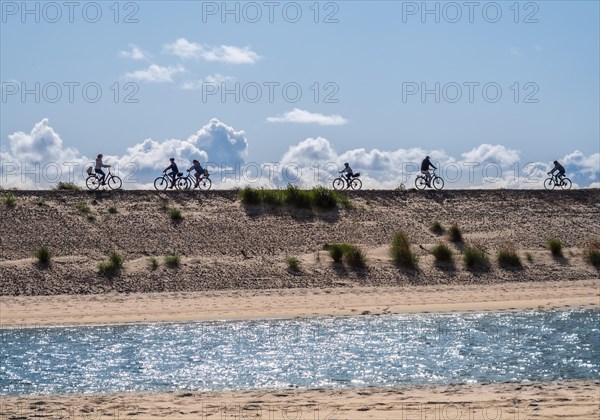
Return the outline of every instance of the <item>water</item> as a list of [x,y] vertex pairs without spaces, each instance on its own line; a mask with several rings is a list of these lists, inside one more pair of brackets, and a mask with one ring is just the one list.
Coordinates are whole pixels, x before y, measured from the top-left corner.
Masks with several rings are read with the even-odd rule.
[[417,314],[336,318],[188,323],[161,323],[111,326],[1,329],[0,395],[99,392],[197,390],[240,390],[257,388],[387,386],[476,382],[535,381],[579,379],[600,379],[600,310],[579,310],[457,314]]

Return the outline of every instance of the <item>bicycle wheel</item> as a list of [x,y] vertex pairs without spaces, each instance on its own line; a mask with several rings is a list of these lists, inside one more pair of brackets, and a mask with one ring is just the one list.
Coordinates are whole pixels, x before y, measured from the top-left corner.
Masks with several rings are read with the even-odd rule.
[[181,177],[176,180],[175,185],[178,190],[186,190],[190,187],[188,185],[188,181],[187,177]]
[[94,175],[90,175],[86,180],[86,185],[88,189],[92,190],[96,190],[99,188],[100,184],[99,179]]
[[169,183],[169,180],[162,176],[155,179],[154,184],[155,189],[161,191],[159,190],[164,190],[168,187]]
[[360,179],[356,178],[354,178],[351,183],[350,187],[354,190],[360,190],[362,187],[362,182]]
[[437,176],[432,179],[432,185],[436,190],[440,190],[443,189],[444,185],[444,181],[441,177],[437,177]]
[[202,178],[199,183],[199,189],[205,191],[206,191],[210,190],[212,185],[212,180],[211,182],[210,178]]
[[562,179],[562,183],[561,185],[562,189],[567,190],[571,189],[572,185],[572,183],[570,179],[565,177],[565,178]]
[[549,178],[544,181],[544,188],[548,190],[553,190],[555,187],[555,183],[553,178]]
[[415,180],[415,185],[416,189],[421,190],[425,189],[427,185],[425,177],[421,176],[417,176],[417,177]]
[[119,189],[121,188],[122,184],[122,180],[117,176],[114,175],[109,178],[107,183],[110,189],[114,190]]
[[342,190],[345,188],[346,184],[346,182],[340,177],[341,178],[336,178],[333,182],[333,186],[334,190]]

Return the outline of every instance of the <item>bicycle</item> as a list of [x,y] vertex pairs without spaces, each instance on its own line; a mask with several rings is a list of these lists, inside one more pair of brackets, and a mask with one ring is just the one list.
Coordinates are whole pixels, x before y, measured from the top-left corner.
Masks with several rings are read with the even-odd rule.
[[[186,181],[186,190],[198,188],[202,191],[209,191],[212,185],[212,181],[210,180],[208,171],[204,169],[204,174],[198,179],[193,175],[192,175],[190,170],[188,170],[188,175],[185,177]],[[195,184],[198,183],[198,185]]]
[[352,175],[352,179],[349,181],[344,177],[341,176],[333,180],[333,186],[334,190],[342,190],[346,189],[359,190],[362,188],[362,182],[359,178],[361,173],[357,173]]
[[[165,190],[172,185],[173,180],[171,175],[169,175],[165,172],[163,172],[162,176],[157,177],[154,182],[154,186],[156,190]],[[184,173],[179,172],[176,176],[175,183],[175,189],[182,190],[186,189],[187,183],[187,177],[183,177]]]
[[544,187],[548,190],[552,190],[556,187],[560,187],[565,190],[571,189],[572,183],[570,179],[566,177],[558,178],[558,174],[554,174],[549,178],[544,181]]
[[[430,188],[433,188],[437,190],[441,190],[444,186],[444,180],[440,177],[436,175],[435,170],[433,170],[432,175],[430,181]],[[416,177],[415,182],[415,187],[419,190],[423,190],[428,186],[425,174],[421,174]]]
[[[89,168],[88,173],[89,175],[86,179],[86,187],[90,190],[96,190],[103,184],[100,182],[101,176],[100,174],[91,172],[91,168]],[[122,185],[122,180],[117,176],[112,174],[110,168],[108,168],[108,173],[104,179],[104,185],[108,185],[109,188],[113,190],[120,189]]]

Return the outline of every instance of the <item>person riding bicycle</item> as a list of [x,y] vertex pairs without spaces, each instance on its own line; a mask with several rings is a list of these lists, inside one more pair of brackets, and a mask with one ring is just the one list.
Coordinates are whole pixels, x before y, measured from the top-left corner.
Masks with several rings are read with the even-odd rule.
[[168,188],[172,189],[175,187],[176,177],[178,176],[179,172],[179,171],[174,158],[170,158],[170,165],[166,168],[164,169],[163,173],[165,173],[169,170],[171,170],[168,175],[171,176],[172,180],[172,185]]
[[438,169],[431,162],[429,156],[426,156],[421,165],[421,173],[425,175],[427,187],[431,187],[430,183],[431,179],[431,175],[429,171],[429,168]]
[[194,159],[193,161],[193,165],[192,167],[188,169],[188,172],[192,170],[196,170],[194,175],[196,179],[196,184],[195,182],[194,188],[198,187],[200,180],[201,176],[202,176],[206,173],[205,169],[201,166],[198,160]]
[[98,155],[95,162],[95,173],[99,174],[100,176],[100,181],[101,185],[105,185],[105,181],[106,175],[102,168],[110,168],[111,166],[112,165],[107,165],[102,162],[103,154],[98,154]]
[[344,169],[338,173],[341,173],[339,174],[346,173],[346,179],[349,187],[353,177],[353,171],[349,165],[350,164],[346,162],[345,164],[344,162]]
[[562,179],[565,175],[565,169],[559,162],[555,160],[553,163],[554,163],[554,167],[549,173],[548,171],[548,175],[553,175],[554,172],[558,171],[557,176],[557,178],[561,180],[562,182]]

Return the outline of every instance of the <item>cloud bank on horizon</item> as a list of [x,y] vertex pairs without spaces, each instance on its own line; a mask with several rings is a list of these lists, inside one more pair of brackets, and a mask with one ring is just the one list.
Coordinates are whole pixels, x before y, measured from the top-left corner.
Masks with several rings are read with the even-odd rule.
[[[402,183],[411,188],[421,161],[428,153],[446,181],[446,188],[543,188],[542,183],[551,162],[520,162],[520,152],[502,145],[482,143],[457,157],[448,155],[442,150],[426,150],[418,147],[409,149],[385,150],[360,148],[338,152],[325,137],[307,138],[290,147],[277,162],[247,162],[249,142],[245,133],[214,118],[186,139],[174,139],[156,140],[148,138],[127,148],[125,154],[118,156],[105,153],[104,163],[115,165],[124,179],[126,189],[151,188],[151,183],[168,164],[168,158],[175,157],[181,171],[190,166],[192,159],[197,159],[209,168],[215,188],[232,188],[252,185],[257,187],[278,188],[291,183],[304,187],[329,184],[343,163],[348,161],[356,172],[360,172],[366,189],[394,189]],[[59,181],[71,181],[83,186],[85,168],[91,165],[95,157],[82,155],[76,148],[67,146],[61,137],[50,125],[48,118],[44,118],[33,126],[29,133],[18,131],[8,136],[8,141],[0,150],[0,187],[5,188],[38,189],[52,188]],[[559,159],[567,167],[567,174],[574,182],[575,187],[600,187],[600,152],[588,156],[576,150]]]

